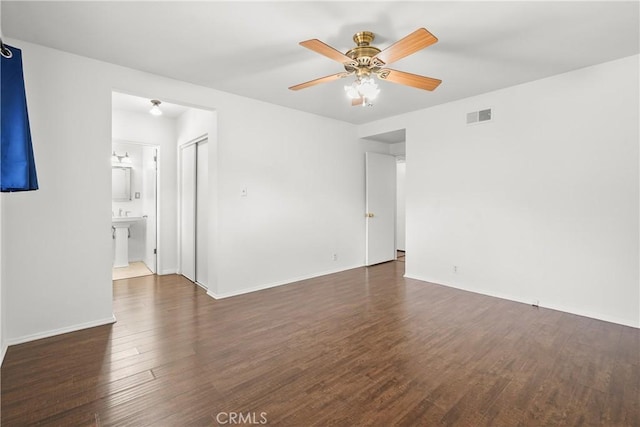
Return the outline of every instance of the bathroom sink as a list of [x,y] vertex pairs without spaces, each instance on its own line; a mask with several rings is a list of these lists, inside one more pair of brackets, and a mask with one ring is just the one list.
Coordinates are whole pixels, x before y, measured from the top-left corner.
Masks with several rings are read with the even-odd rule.
[[144,220],[142,216],[120,216],[118,217],[112,217],[113,237],[115,240],[115,246],[114,267],[125,267],[129,265],[128,260],[128,240],[130,236],[130,226],[136,222]]
[[135,222],[141,221],[143,218],[139,216],[133,216],[129,217],[112,217],[112,223],[114,227],[128,227],[134,223]]

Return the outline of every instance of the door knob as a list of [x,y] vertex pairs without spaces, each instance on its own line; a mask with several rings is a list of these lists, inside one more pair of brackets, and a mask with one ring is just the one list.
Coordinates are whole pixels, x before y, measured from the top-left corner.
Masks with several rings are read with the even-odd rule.
[[374,216],[374,214],[372,213],[366,213],[365,216],[369,218],[375,217]]

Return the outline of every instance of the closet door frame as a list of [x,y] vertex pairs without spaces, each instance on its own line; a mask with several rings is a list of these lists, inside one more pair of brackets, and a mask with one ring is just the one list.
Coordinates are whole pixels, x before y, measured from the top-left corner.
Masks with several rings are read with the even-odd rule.
[[208,154],[209,144],[207,139],[196,144],[196,159],[195,214],[195,282],[205,289],[208,289],[208,259],[209,255],[208,246],[209,234],[208,230],[209,224],[209,181],[208,177],[209,167],[209,158]]
[[[177,147],[178,171],[178,187],[177,185],[178,195],[177,201],[178,207],[177,223],[178,259],[178,264],[177,273],[183,275],[185,274],[182,270],[183,236],[182,228],[183,220],[183,212],[182,208],[183,198],[183,150],[190,146],[194,146],[195,150],[196,160],[194,163],[197,163],[197,145],[206,141],[208,141],[208,134],[204,134]],[[197,259],[195,234],[194,235],[194,263],[193,278],[186,277],[201,287],[203,285],[199,283],[198,284],[196,275],[197,269],[196,261]],[[195,197],[197,190],[198,189],[194,188],[194,214],[197,208]],[[194,179],[197,179],[197,171],[194,169],[193,173]],[[194,215],[194,230],[196,225],[196,219]],[[193,233],[197,233],[197,230]]]

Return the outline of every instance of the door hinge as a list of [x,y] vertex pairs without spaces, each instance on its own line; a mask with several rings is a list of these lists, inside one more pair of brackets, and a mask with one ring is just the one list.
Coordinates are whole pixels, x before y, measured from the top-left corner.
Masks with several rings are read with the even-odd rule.
[[153,252],[155,254],[157,254],[157,249],[154,249]]

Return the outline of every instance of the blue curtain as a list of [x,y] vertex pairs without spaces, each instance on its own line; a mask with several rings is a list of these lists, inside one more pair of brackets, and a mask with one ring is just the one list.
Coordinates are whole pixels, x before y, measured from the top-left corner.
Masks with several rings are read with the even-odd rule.
[[[1,161],[0,168],[0,191],[5,192],[37,190],[38,186],[33,151],[27,107],[23,74],[21,50],[7,45],[0,45],[2,49],[0,68],[0,137],[1,141],[0,152]],[[5,49],[9,50],[11,58],[8,53]]]

